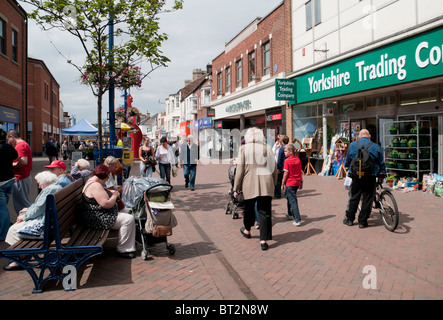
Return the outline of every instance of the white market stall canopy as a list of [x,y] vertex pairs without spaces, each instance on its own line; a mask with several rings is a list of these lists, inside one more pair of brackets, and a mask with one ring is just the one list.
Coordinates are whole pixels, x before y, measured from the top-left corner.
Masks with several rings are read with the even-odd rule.
[[91,125],[86,119],[83,119],[76,124],[68,128],[64,129],[62,129],[62,134],[69,135],[98,135],[98,129]]

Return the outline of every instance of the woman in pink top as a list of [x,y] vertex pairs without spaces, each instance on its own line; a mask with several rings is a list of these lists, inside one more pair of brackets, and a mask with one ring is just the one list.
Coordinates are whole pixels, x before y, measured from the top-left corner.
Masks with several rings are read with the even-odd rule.
[[286,214],[289,219],[294,219],[293,224],[297,226],[301,225],[301,219],[298,204],[297,196],[296,194],[298,189],[302,190],[303,184],[303,180],[302,165],[300,160],[295,154],[295,146],[292,144],[288,144],[284,147],[284,151],[286,158],[284,165],[284,173],[281,187],[282,191],[286,188],[285,195],[287,199],[287,203],[288,213]]

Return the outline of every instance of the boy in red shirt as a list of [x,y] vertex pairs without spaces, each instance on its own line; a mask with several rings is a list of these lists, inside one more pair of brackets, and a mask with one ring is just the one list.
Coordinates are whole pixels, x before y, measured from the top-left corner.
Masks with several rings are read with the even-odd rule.
[[295,146],[292,144],[287,144],[284,148],[284,153],[287,158],[286,159],[284,165],[284,173],[281,187],[282,191],[286,188],[285,195],[287,199],[287,205],[288,211],[287,215],[291,220],[293,217],[294,221],[293,224],[297,226],[301,225],[301,219],[298,204],[297,196],[296,194],[298,189],[302,190],[303,184],[302,165],[300,160],[295,154]]

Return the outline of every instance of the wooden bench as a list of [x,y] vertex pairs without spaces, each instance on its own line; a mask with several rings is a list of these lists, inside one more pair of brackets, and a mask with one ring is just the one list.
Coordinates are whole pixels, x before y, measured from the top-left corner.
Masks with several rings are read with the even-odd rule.
[[[46,205],[44,240],[21,240],[8,248],[0,251],[0,258],[16,262],[29,273],[34,283],[33,293],[41,293],[44,285],[49,280],[58,280],[63,282],[64,277],[63,273],[66,266],[72,266],[77,270],[87,260],[103,252],[103,246],[109,234],[109,230],[100,230],[92,229],[80,224],[77,219],[78,213],[82,208],[82,191],[86,178],[77,180],[53,194],[47,196]],[[76,286],[65,287],[66,291],[75,290]]]

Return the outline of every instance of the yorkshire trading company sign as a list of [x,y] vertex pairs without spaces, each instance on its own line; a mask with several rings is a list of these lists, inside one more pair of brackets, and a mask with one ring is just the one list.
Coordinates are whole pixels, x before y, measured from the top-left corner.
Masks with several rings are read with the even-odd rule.
[[377,88],[399,84],[443,75],[443,27],[409,38],[342,62],[337,63],[331,66],[297,78],[297,103],[300,103]]

